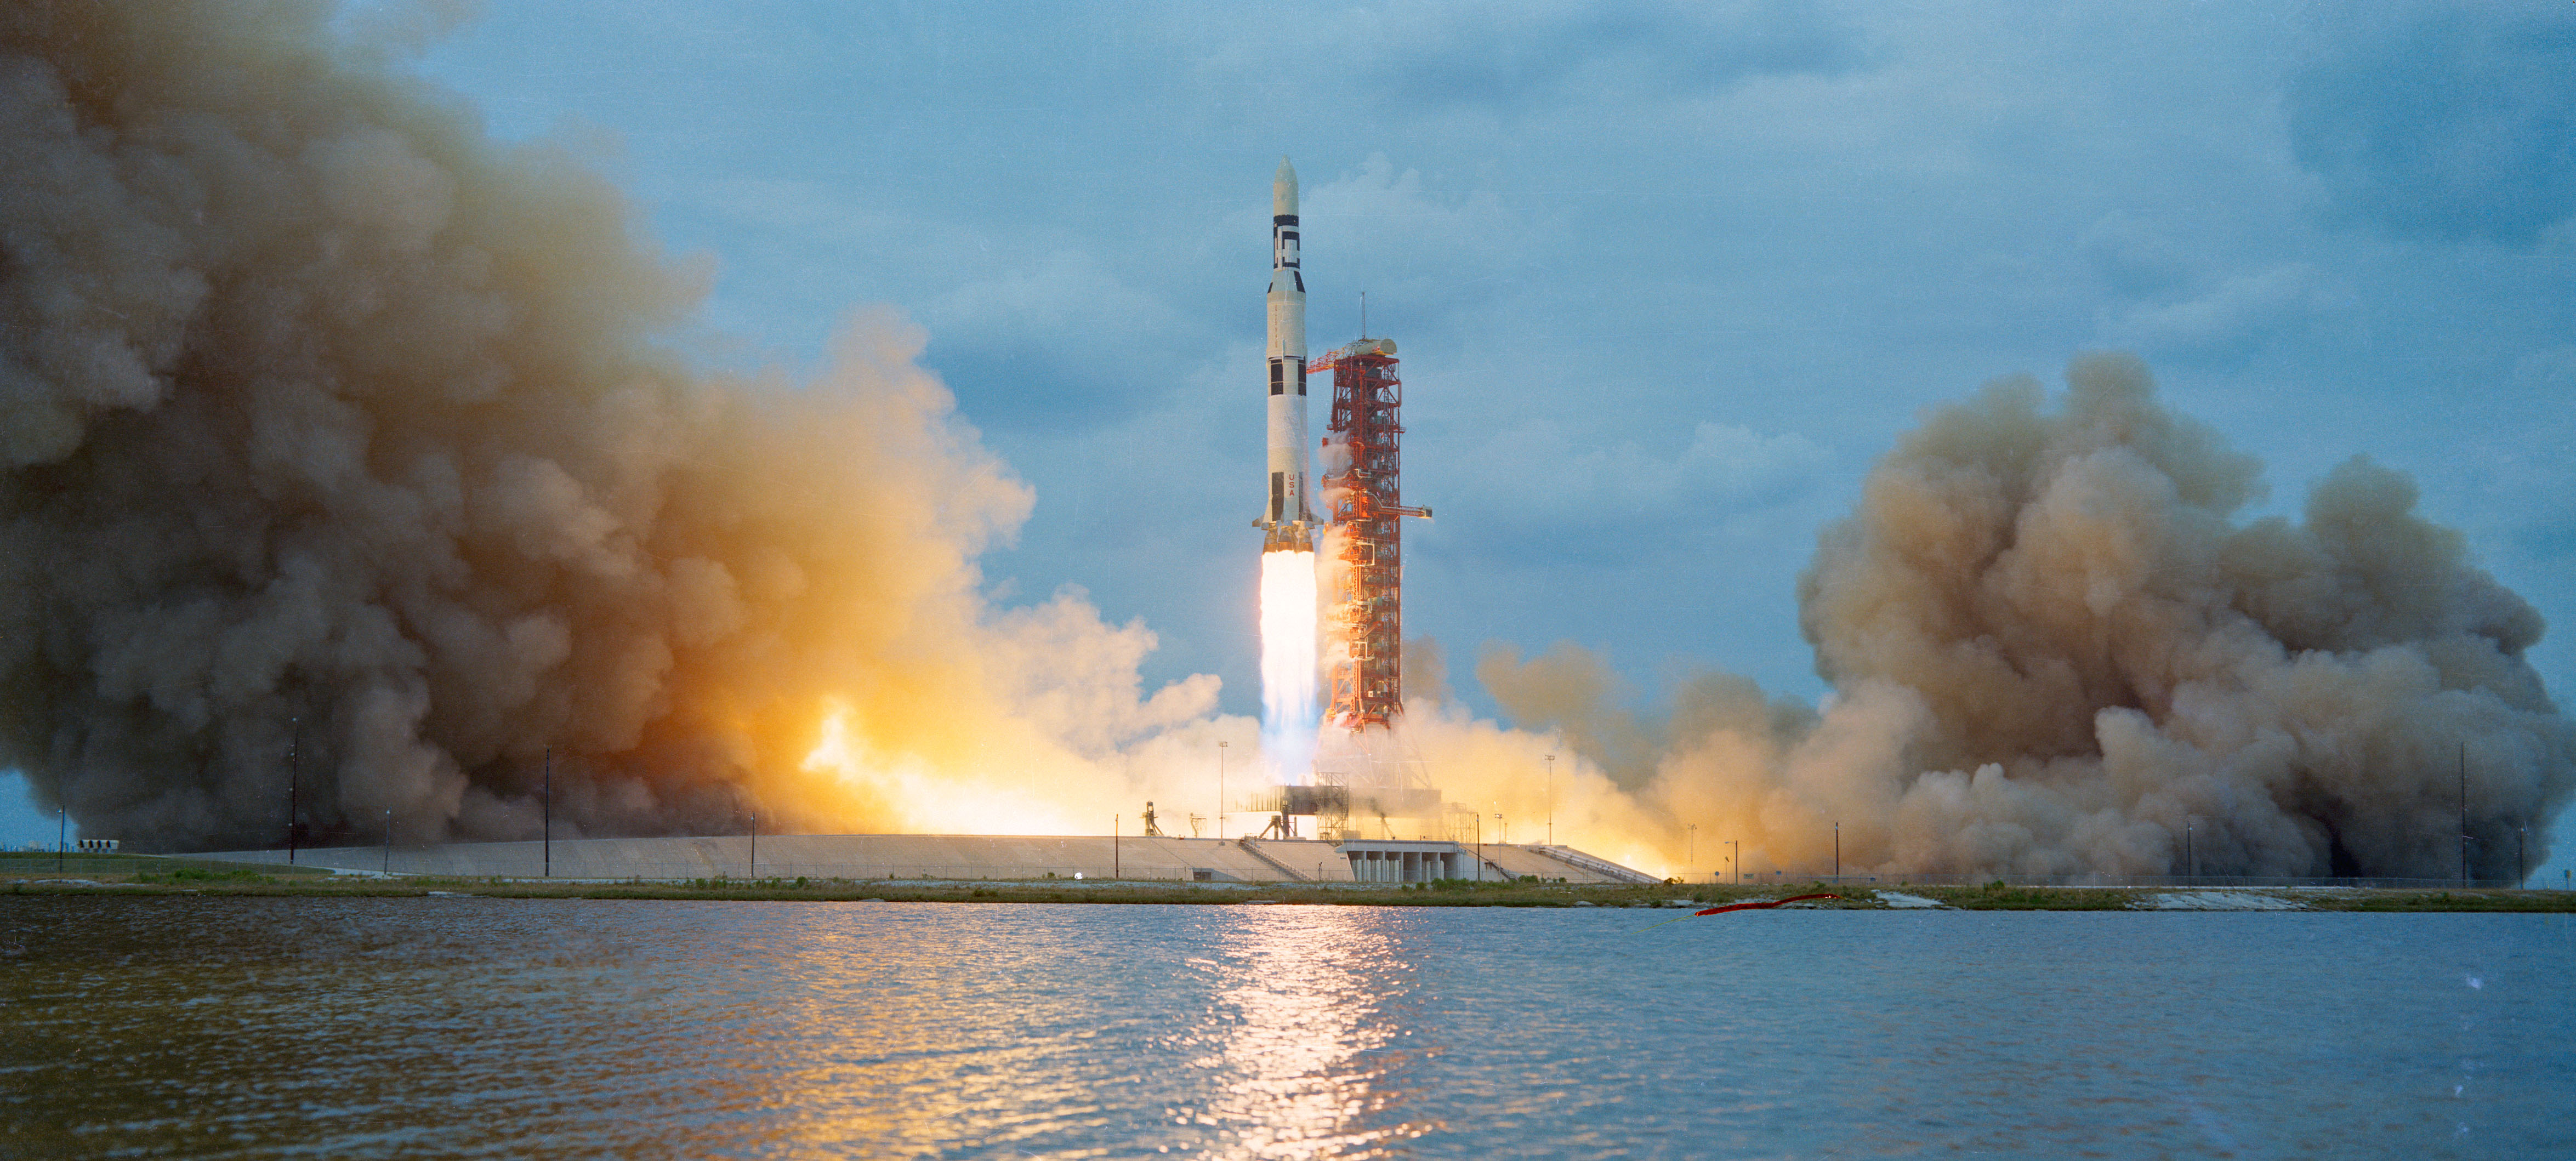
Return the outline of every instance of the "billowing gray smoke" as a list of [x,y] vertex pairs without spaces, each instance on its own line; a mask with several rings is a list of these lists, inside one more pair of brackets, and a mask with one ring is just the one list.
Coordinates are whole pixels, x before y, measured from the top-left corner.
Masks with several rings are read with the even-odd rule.
[[[1105,627],[1077,596],[997,615],[977,600],[976,552],[1026,514],[1030,496],[950,418],[947,392],[911,363],[921,336],[894,318],[861,317],[815,383],[735,382],[691,372],[654,340],[689,314],[703,280],[635,242],[616,192],[555,148],[494,146],[457,104],[333,41],[318,2],[21,2],[0,6],[0,765],[23,769],[89,831],[160,849],[275,844],[283,838],[291,751],[313,837],[373,836],[387,811],[403,839],[532,837],[538,772],[554,753],[559,833],[667,833],[733,827],[756,806],[776,829],[1060,831],[1089,821],[1104,797],[1171,798],[1220,736],[1250,748],[1249,722],[1211,717],[1213,677],[1145,693],[1136,676],[1151,633]],[[1644,722],[1609,708],[1607,670],[1578,655],[1484,659],[1477,676],[1543,738],[1468,720],[1457,703],[1416,705],[1413,731],[1455,799],[1492,803],[1614,857],[1704,871],[1717,838],[1742,838],[1750,865],[1823,868],[1839,821],[1846,864],[1919,871],[2162,872],[2181,868],[2187,827],[2202,872],[2455,874],[2461,758],[2479,875],[2511,872],[2514,828],[2530,825],[2534,860],[2576,783],[2576,736],[2522,658],[2540,618],[2464,560],[2460,537],[2416,518],[2404,477],[2356,460],[2315,488],[2303,521],[2241,520],[2257,465],[2156,404],[2141,366],[2110,356],[2077,362],[2059,408],[2023,379],[1935,413],[1872,473],[1858,513],[1827,530],[1802,588],[1804,627],[1838,696],[1814,712],[1720,675],[1690,683],[1670,713]]]
[[1825,529],[1800,586],[1803,628],[1836,695],[1815,718],[1764,699],[1741,679],[1706,678],[1686,686],[1663,729],[1607,707],[1601,667],[1574,649],[1532,659],[1488,655],[1478,674],[1521,723],[1560,730],[1647,814],[1745,839],[1751,866],[1823,867],[1837,821],[1845,863],[1893,871],[2166,874],[2193,863],[2201,874],[2456,876],[2464,779],[2472,874],[2512,878],[2525,826],[2534,863],[2546,855],[2548,826],[2576,790],[2576,734],[2522,656],[2544,629],[2535,610],[2466,560],[2461,536],[2414,515],[2415,488],[2405,475],[2356,457],[2313,489],[2302,521],[2236,518],[2256,490],[2259,465],[2205,427],[2159,407],[2146,369],[2132,357],[2103,354],[2075,360],[2058,410],[2030,378],[1999,380],[1965,402],[1936,410],[1870,473],[1858,511]]
[[[20,2],[0,6],[0,766],[18,767],[91,832],[162,850],[283,842],[292,762],[312,839],[374,838],[388,811],[403,839],[534,837],[540,771],[553,753],[558,833],[734,829],[756,807],[774,828],[885,829],[923,824],[919,771],[968,771],[978,759],[1060,785],[1097,752],[1207,710],[1213,678],[1140,699],[1134,667],[1151,634],[1105,628],[1078,599],[995,618],[976,599],[975,552],[1026,514],[1030,495],[949,418],[949,394],[911,362],[922,336],[897,318],[861,315],[841,340],[836,369],[813,383],[737,382],[691,373],[653,339],[689,314],[705,279],[631,239],[621,198],[558,148],[496,146],[461,106],[332,37],[324,5],[301,2]],[[805,758],[828,731],[829,768]]]
[[2175,834],[2191,821],[2204,870],[2258,874],[2448,874],[2458,865],[2461,776],[2465,768],[2473,867],[2488,878],[2511,875],[2518,826],[2542,831],[2576,788],[2576,730],[2558,713],[2522,654],[2543,632],[2537,612],[2465,560],[2461,536],[2416,517],[2411,480],[2359,457],[2338,467],[2308,495],[2304,521],[2230,519],[2253,496],[2259,466],[2204,427],[2158,408],[2146,370],[2131,358],[2103,356],[2075,362],[2063,411],[2048,413],[2035,382],[2007,380],[1932,416],[1871,474],[1861,512],[1827,531],[1801,587],[1802,620],[1823,676],[1862,700],[1891,685],[1919,704],[1923,725],[1907,735],[1912,762],[1928,771],[1903,791],[1892,822],[1890,855],[1908,864],[2152,870],[2171,864]]

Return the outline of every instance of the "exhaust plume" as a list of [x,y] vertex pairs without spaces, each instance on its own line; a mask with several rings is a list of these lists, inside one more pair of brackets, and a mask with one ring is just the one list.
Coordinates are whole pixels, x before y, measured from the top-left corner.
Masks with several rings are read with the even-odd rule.
[[[1716,868],[1714,840],[1740,839],[1749,869],[1824,870],[1839,822],[1843,866],[1894,872],[2458,876],[2464,778],[2471,875],[2515,878],[2518,832],[2527,827],[2531,863],[2546,859],[2549,826],[2576,791],[2576,734],[2523,656],[2544,630],[2537,612],[2468,561],[2461,535],[2418,517],[2410,478],[2360,457],[2336,467],[2309,495],[2302,520],[2236,517],[2258,494],[2259,465],[2204,426],[2161,408],[2144,365],[2125,355],[2078,358],[2056,409],[2029,377],[1998,380],[1967,401],[1933,410],[1868,476],[1858,511],[1825,529],[1799,587],[1802,627],[1834,692],[1817,713],[1764,698],[1749,681],[1713,674],[1685,684],[1660,722],[1615,710],[1606,666],[1572,645],[1523,663],[1509,651],[1488,654],[1477,675],[1520,724],[1554,733],[1587,760],[1573,809],[1602,820],[1590,840],[1615,849],[1623,827],[1652,843],[1639,865],[1679,866],[1689,825],[1699,825],[1694,874]],[[1526,772],[1495,792],[1529,802]]]
[[638,243],[621,197],[559,146],[493,144],[461,104],[387,68],[383,49],[335,44],[318,2],[17,3],[0,10],[0,762],[26,771],[40,800],[65,802],[84,829],[153,850],[276,845],[285,839],[291,745],[310,841],[375,835],[387,811],[401,840],[533,838],[543,755],[554,751],[557,835],[737,830],[757,810],[766,829],[1106,830],[1115,797],[1167,796],[1220,735],[1250,748],[1249,722],[1212,717],[1217,681],[1202,675],[1148,695],[1136,675],[1150,632],[1104,625],[1078,594],[998,616],[980,602],[974,555],[1026,516],[1031,494],[952,417],[948,391],[914,364],[922,334],[887,312],[857,315],[837,341],[833,369],[807,384],[697,374],[655,340],[690,317],[707,277]]
[[1312,552],[1276,551],[1261,554],[1260,607],[1262,696],[1263,700],[1262,746],[1273,778],[1283,784],[1304,784],[1310,780],[1319,727],[1318,694],[1319,651],[1316,555]]

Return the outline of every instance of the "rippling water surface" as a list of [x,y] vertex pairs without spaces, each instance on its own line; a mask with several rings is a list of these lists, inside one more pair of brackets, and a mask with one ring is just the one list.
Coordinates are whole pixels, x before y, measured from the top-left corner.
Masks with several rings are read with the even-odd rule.
[[1641,931],[1671,911],[1374,908],[18,897],[0,901],[0,1156],[1220,1156],[2126,1157],[2211,1156],[2575,1157],[2576,928],[2565,916],[1780,912],[1712,917]]

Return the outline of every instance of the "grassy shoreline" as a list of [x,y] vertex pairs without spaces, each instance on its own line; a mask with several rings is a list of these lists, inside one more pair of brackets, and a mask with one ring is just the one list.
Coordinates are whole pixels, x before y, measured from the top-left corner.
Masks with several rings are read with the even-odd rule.
[[1431,884],[1210,884],[1143,882],[707,879],[671,882],[335,875],[304,870],[179,868],[98,874],[64,873],[24,865],[0,867],[0,895],[392,898],[471,897],[536,899],[1240,905],[1285,904],[1430,907],[1591,907],[1684,909],[1829,891],[1843,897],[1794,905],[1834,909],[2063,910],[2239,910],[2404,912],[2576,912],[2576,892],[2517,889],[2181,888],[1911,886],[1893,890],[1825,883],[1753,886],[1699,884],[1646,886],[1444,882]]

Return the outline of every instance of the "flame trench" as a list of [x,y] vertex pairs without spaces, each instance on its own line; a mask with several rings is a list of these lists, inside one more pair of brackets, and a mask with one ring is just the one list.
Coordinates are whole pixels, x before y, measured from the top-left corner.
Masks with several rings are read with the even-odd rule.
[[1314,553],[1305,551],[1276,551],[1263,553],[1260,594],[1261,668],[1263,687],[1263,751],[1282,784],[1306,783],[1312,766],[1318,718],[1317,584]]

